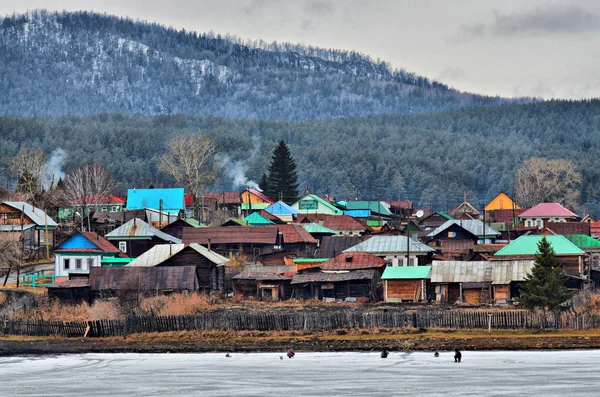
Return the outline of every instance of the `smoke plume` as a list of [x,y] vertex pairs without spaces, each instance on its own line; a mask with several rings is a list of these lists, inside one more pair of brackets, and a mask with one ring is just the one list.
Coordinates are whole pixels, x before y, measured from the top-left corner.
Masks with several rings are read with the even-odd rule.
[[49,189],[53,183],[56,184],[60,178],[64,178],[65,175],[62,169],[63,164],[67,154],[62,148],[56,148],[52,153],[50,157],[47,161],[45,165],[44,170],[43,181],[42,181],[44,189]]

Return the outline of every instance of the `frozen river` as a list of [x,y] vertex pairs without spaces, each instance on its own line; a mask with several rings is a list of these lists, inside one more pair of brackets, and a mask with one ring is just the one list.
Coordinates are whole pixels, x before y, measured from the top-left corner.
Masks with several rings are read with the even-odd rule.
[[387,359],[380,359],[378,353],[298,353],[290,360],[281,353],[232,354],[230,359],[220,354],[92,354],[19,358],[0,358],[0,396],[229,396],[394,396],[398,395],[425,396],[598,396],[600,384],[600,351],[537,351],[533,352],[463,352],[463,363],[453,363],[453,353],[443,352],[438,359],[431,353],[391,353]]

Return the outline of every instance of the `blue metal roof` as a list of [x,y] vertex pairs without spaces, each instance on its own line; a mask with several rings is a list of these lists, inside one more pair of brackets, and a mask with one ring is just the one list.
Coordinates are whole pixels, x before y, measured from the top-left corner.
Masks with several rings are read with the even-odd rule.
[[180,210],[185,210],[185,203],[184,188],[166,188],[144,189],[128,189],[126,209],[129,210],[136,210],[148,208],[160,210],[162,201],[162,206],[163,212],[174,214],[179,213]]
[[371,211],[367,209],[368,210],[348,210],[344,211],[344,214],[352,217],[359,218],[366,218],[370,216],[371,215]]
[[299,214],[299,211],[281,201],[279,201],[273,204],[272,204],[264,210],[271,214],[276,215],[294,215]]

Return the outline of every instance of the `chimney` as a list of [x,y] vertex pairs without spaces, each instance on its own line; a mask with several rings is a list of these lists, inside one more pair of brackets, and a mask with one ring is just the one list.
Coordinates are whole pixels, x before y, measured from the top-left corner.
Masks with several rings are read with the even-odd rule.
[[210,238],[206,239],[208,240],[208,247],[207,247],[210,252],[211,248],[211,240]]

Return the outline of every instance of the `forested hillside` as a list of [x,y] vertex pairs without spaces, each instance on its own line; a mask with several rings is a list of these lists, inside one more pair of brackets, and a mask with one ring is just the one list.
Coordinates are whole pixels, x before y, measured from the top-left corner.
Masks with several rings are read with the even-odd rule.
[[461,93],[442,84],[403,70],[394,70],[387,64],[357,53],[259,41],[241,43],[234,38],[180,31],[158,25],[87,12],[67,13],[36,12],[0,18],[0,113],[20,116],[111,113],[156,115],[177,113],[195,115],[284,120],[330,119],[377,114],[421,113],[529,101],[525,99],[512,100]]
[[319,193],[329,193],[340,199],[353,199],[358,193],[362,199],[376,199],[380,193],[382,199],[411,199],[424,205],[433,203],[439,208],[449,208],[462,200],[464,190],[468,191],[468,199],[476,203],[479,197],[491,198],[502,189],[510,193],[515,170],[525,159],[534,156],[571,159],[583,176],[582,203],[587,203],[587,209],[594,209],[600,197],[600,169],[596,166],[600,154],[600,100],[578,102],[554,101],[534,104],[460,110],[455,112],[415,115],[376,116],[328,121],[286,122],[277,121],[233,120],[213,117],[117,115],[73,116],[38,119],[0,118],[0,145],[3,149],[1,156],[15,156],[20,145],[43,148],[49,154],[59,147],[67,152],[64,169],[89,161],[96,161],[106,165],[119,181],[122,189],[126,187],[170,184],[169,179],[157,170],[156,159],[164,150],[167,140],[175,134],[203,131],[213,137],[217,146],[220,175],[211,189],[226,190],[245,186],[232,186],[233,178],[244,172],[247,178],[257,181],[266,169],[274,146],[281,138],[289,144],[297,164],[301,192],[308,188]]

